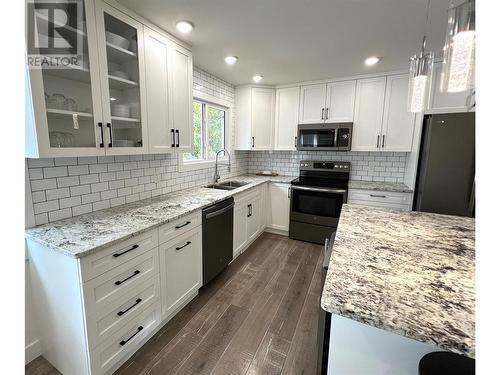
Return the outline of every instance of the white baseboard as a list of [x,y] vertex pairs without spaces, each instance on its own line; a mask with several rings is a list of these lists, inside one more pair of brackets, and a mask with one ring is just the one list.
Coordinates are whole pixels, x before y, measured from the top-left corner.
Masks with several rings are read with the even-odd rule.
[[267,232],[271,233],[288,237],[289,236],[289,232],[284,230],[272,228],[270,227],[266,227],[265,230],[265,232]]
[[31,343],[25,346],[25,364],[27,364],[42,354],[42,353],[41,343],[39,339],[35,340]]

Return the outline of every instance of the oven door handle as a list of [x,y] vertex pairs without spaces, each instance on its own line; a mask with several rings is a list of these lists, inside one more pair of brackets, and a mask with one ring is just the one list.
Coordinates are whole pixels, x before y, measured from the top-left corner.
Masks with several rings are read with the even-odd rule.
[[348,190],[344,189],[340,189],[322,188],[310,187],[296,186],[292,186],[291,189],[309,191],[313,191],[331,193],[337,193],[346,194]]

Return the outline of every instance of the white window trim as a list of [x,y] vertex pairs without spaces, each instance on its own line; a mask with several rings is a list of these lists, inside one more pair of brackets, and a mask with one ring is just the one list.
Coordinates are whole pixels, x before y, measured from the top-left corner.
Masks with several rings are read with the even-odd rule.
[[[231,154],[233,148],[231,143],[232,137],[232,130],[233,126],[232,119],[232,114],[233,106],[231,102],[193,89],[193,99],[217,106],[225,108],[225,122],[226,126],[225,133],[225,139],[226,148]],[[197,170],[209,168],[215,166],[215,160],[207,160],[187,162],[183,160],[183,153],[179,152],[178,155],[178,171],[180,172]],[[225,156],[218,159],[222,161],[227,161],[227,156]]]

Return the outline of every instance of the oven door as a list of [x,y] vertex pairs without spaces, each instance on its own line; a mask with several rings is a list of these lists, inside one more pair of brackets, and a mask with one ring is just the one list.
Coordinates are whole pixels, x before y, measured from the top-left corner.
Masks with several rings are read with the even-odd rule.
[[298,186],[291,186],[291,205],[290,220],[306,223],[333,227],[337,227],[342,205],[347,202],[347,190],[340,189]]

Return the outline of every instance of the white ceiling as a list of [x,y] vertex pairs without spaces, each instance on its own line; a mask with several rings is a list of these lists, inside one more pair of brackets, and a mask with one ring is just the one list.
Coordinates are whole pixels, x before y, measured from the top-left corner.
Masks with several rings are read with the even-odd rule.
[[[199,67],[233,84],[250,83],[252,75],[259,73],[265,77],[260,84],[280,84],[402,69],[408,67],[408,57],[419,50],[424,31],[427,0],[140,0],[118,0],[122,4],[193,46],[194,64]],[[431,0],[430,23],[428,30],[428,47],[440,57],[445,37],[447,0]],[[175,22],[183,19],[190,20],[196,26],[188,37],[175,29]],[[363,60],[369,56],[381,56],[382,60],[375,67],[366,67]],[[239,62],[233,66],[226,65],[223,58],[228,55],[239,56]]]

